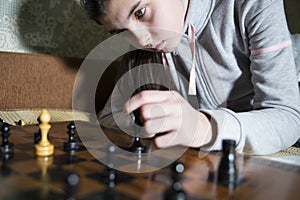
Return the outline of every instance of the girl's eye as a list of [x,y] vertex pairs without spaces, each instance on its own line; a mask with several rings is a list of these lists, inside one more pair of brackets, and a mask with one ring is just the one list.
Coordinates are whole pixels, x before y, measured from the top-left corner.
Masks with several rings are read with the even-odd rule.
[[135,17],[138,19],[142,18],[144,15],[146,11],[146,10],[145,6],[144,8],[142,8],[139,10],[135,12]]

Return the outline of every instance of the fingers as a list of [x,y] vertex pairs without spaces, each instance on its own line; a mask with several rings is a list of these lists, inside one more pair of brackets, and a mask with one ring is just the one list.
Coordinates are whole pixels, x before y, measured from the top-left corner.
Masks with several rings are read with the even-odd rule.
[[166,116],[167,117],[152,118],[145,121],[144,126],[146,132],[150,135],[154,135],[158,133],[169,132],[171,132],[180,128],[182,119],[177,119],[176,117]]
[[182,108],[180,98],[177,97],[175,92],[169,91],[152,91],[148,90],[150,91],[145,91],[132,97],[124,106],[125,113],[133,112],[137,109],[139,109],[139,113],[141,118],[143,122],[143,126],[147,132],[148,136],[153,136],[158,133],[164,132],[168,132],[173,130],[179,128],[182,118],[181,119]]
[[124,112],[127,114],[129,114],[135,110],[139,108],[148,104],[159,104],[166,101],[170,98],[176,98],[175,93],[176,92],[170,91],[165,91],[151,90],[147,90],[141,92],[136,95],[135,95],[125,103],[124,108]]
[[143,118],[145,121],[158,118],[169,117],[176,117],[181,116],[182,110],[181,106],[178,106],[178,102],[170,101],[166,102],[165,102],[158,104],[149,104],[142,107],[141,108],[141,114]]
[[187,144],[192,142],[190,141],[185,141],[185,139],[179,136],[181,135],[176,131],[171,131],[173,132],[168,132],[167,134],[159,135],[159,136],[155,138],[155,143],[158,148],[165,148],[173,146],[179,145],[190,146]]
[[[156,91],[146,90],[148,91],[143,91],[131,98],[124,106],[124,110],[127,114],[139,109],[141,118],[143,122],[143,126],[146,136],[151,137],[155,137],[156,144],[159,148],[163,148],[177,145],[181,145],[194,147],[198,147],[209,142],[207,142],[208,128],[210,125],[209,121],[206,116],[195,109],[175,91]],[[201,123],[201,131],[198,129]],[[166,134],[159,134],[164,133]]]

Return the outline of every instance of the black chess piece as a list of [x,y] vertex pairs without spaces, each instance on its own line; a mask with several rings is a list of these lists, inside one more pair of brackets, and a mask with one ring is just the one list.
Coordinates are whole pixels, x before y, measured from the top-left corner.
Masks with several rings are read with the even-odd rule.
[[1,117],[0,120],[0,131],[2,128],[2,124],[3,126],[4,121]]
[[68,138],[65,142],[64,140],[64,151],[75,151],[79,149],[77,148],[79,148],[77,139],[74,138],[76,137],[74,137],[76,133],[76,127],[74,122],[72,122],[67,126],[68,130],[67,132],[68,134]]
[[41,138],[41,133],[40,128],[38,131],[34,133],[34,144],[38,144],[40,142]]
[[141,143],[143,142],[141,142],[139,137],[134,137],[134,138],[133,142],[129,145],[127,149],[128,149],[128,151],[136,153],[139,155],[142,153],[145,153],[146,151],[146,146]]
[[78,186],[80,178],[78,174],[74,173],[72,173],[68,175],[66,181],[66,194],[65,192],[66,198],[64,199],[69,200],[76,200],[76,193]]
[[[41,131],[39,128],[38,131],[34,133],[34,144],[38,144],[40,142],[41,138]],[[38,125],[41,123],[39,116],[37,119]],[[49,138],[49,133],[48,135],[48,140]]]
[[217,175],[217,179],[219,184],[227,186],[230,189],[234,189],[236,186],[238,178],[238,175],[236,165],[236,157],[235,153],[236,143],[234,140],[223,140],[222,145],[223,150],[222,151],[222,155],[218,169]]
[[10,128],[9,124],[5,123],[4,122],[1,129],[2,133],[2,140],[1,149],[2,153],[8,155],[12,153],[13,153],[13,143],[9,142],[9,140],[8,139],[10,135],[9,130],[10,132]]
[[[131,152],[138,153],[138,155],[139,155],[146,152],[146,146],[143,145],[140,139],[140,137],[138,137],[139,127],[135,127],[135,136],[132,142],[128,147],[127,150]],[[137,125],[142,127],[143,125],[143,121],[141,117],[140,110],[141,109],[137,109],[131,113],[131,117],[133,120]]]
[[171,187],[166,190],[164,194],[164,199],[167,200],[185,200],[187,199],[187,195],[182,186],[181,180],[182,178],[182,174],[184,171],[184,166],[182,162],[176,161],[171,165],[172,175],[172,183]]

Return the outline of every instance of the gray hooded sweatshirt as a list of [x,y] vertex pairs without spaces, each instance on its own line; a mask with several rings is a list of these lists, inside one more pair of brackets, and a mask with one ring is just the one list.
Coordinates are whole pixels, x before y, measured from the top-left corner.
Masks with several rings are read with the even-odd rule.
[[[294,60],[291,36],[288,29],[282,0],[190,0],[188,11],[185,22],[185,30],[180,44],[174,52],[165,54],[169,69],[169,75],[172,81],[172,89],[176,90],[194,106],[194,108],[210,116],[213,127],[213,140],[207,145],[201,148],[208,150],[221,150],[223,139],[234,139],[237,143],[236,151],[260,155],[273,153],[293,145],[300,137],[300,103],[296,69]],[[114,95],[102,113],[101,118],[104,123],[108,113],[117,113],[122,110],[123,102],[119,100],[126,100],[130,97]],[[195,55],[193,59],[188,32],[191,24],[194,28],[195,44]],[[193,65],[195,69],[195,83],[196,95],[190,95],[188,89],[191,82],[190,75]],[[125,81],[121,81],[118,87],[118,93],[123,90]],[[130,126],[131,121],[116,123],[120,126]],[[126,117],[115,114],[114,119],[120,119],[126,121]]]

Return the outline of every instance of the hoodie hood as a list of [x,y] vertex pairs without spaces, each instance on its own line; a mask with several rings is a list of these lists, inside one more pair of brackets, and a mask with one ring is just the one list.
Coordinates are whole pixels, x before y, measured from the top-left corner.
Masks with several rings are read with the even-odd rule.
[[189,27],[189,24],[192,24],[195,28],[195,33],[196,37],[199,36],[202,31],[206,25],[212,13],[215,2],[215,0],[189,0],[189,4],[186,17],[184,28],[186,34]]

